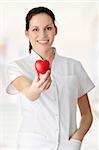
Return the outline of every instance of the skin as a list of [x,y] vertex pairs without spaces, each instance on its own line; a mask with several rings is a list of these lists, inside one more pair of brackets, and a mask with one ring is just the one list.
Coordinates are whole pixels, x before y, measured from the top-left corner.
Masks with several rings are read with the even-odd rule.
[[[57,29],[54,25],[52,21],[51,17],[44,13],[43,13],[35,15],[31,18],[28,31],[25,31],[25,33],[27,37],[30,41],[32,45],[34,51],[44,59],[46,59],[47,58],[51,64],[54,58],[53,51],[53,50],[51,47],[52,44],[57,33]],[[31,80],[23,76],[21,76],[14,80],[12,83],[16,89],[23,93],[29,100],[33,101],[37,100],[42,92],[46,90],[50,87],[52,81],[50,76],[51,72],[50,70],[47,71],[44,77],[40,79],[40,75],[35,71],[35,76],[33,80]],[[88,96],[86,93],[85,95],[79,98],[78,99],[78,104],[81,116],[80,126],[70,138],[76,139],[82,141],[84,137],[88,131],[92,123],[93,118],[89,102]]]
[[[25,32],[27,37],[30,41],[32,45],[34,51],[40,55],[41,57],[45,58],[51,54],[51,46],[54,40],[54,38],[57,33],[57,29],[54,25],[52,21],[52,18],[48,15],[44,13],[40,13],[42,14],[38,14],[32,17],[30,21],[29,28],[29,30]],[[43,42],[43,43],[40,42],[44,41]]]
[[77,139],[81,141],[82,141],[84,137],[88,131],[91,126],[93,119],[92,113],[89,101],[88,95],[86,93],[85,95],[79,98],[78,99],[78,104],[81,116],[80,124],[79,127],[71,137],[72,138]]

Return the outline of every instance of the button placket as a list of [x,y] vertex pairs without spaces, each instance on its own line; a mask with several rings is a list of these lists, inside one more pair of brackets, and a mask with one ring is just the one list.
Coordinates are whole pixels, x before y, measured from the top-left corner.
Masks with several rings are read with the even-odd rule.
[[57,108],[55,115],[56,120],[57,124],[56,130],[57,138],[57,143],[56,150],[58,150],[58,149],[60,142],[60,122],[59,118],[60,120],[59,116],[60,118],[59,113],[59,109],[60,111],[59,106],[59,98],[58,93],[57,84],[55,80],[54,79],[54,83],[56,90],[55,88],[56,93],[55,91],[56,102]]

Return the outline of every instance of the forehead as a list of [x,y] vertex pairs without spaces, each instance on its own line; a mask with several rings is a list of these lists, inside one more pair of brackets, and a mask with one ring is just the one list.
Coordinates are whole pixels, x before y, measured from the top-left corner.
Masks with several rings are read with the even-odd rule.
[[39,13],[41,14],[37,14],[32,17],[29,24],[31,25],[29,26],[37,26],[42,25],[53,24],[52,18],[47,14],[45,13]]

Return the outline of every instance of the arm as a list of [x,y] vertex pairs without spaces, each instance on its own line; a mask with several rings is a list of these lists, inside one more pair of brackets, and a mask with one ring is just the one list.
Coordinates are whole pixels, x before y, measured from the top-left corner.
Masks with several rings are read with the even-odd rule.
[[50,71],[47,71],[45,75],[44,74],[44,78],[40,79],[39,75],[36,71],[35,73],[35,77],[33,81],[23,76],[21,76],[15,79],[12,83],[15,88],[20,92],[24,94],[28,99],[32,101],[36,100],[40,96],[41,92],[48,89],[51,83]]
[[90,106],[89,101],[87,94],[83,96],[78,99],[78,104],[81,116],[80,126],[79,127],[76,131],[72,136],[71,138],[77,139],[82,141],[84,137],[88,131],[92,123],[93,119],[93,118]]

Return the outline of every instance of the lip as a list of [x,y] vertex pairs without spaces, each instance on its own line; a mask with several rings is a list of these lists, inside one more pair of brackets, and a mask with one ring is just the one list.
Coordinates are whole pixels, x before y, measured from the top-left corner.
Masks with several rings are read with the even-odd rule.
[[37,40],[38,43],[42,44],[46,44],[50,41],[48,40]]

